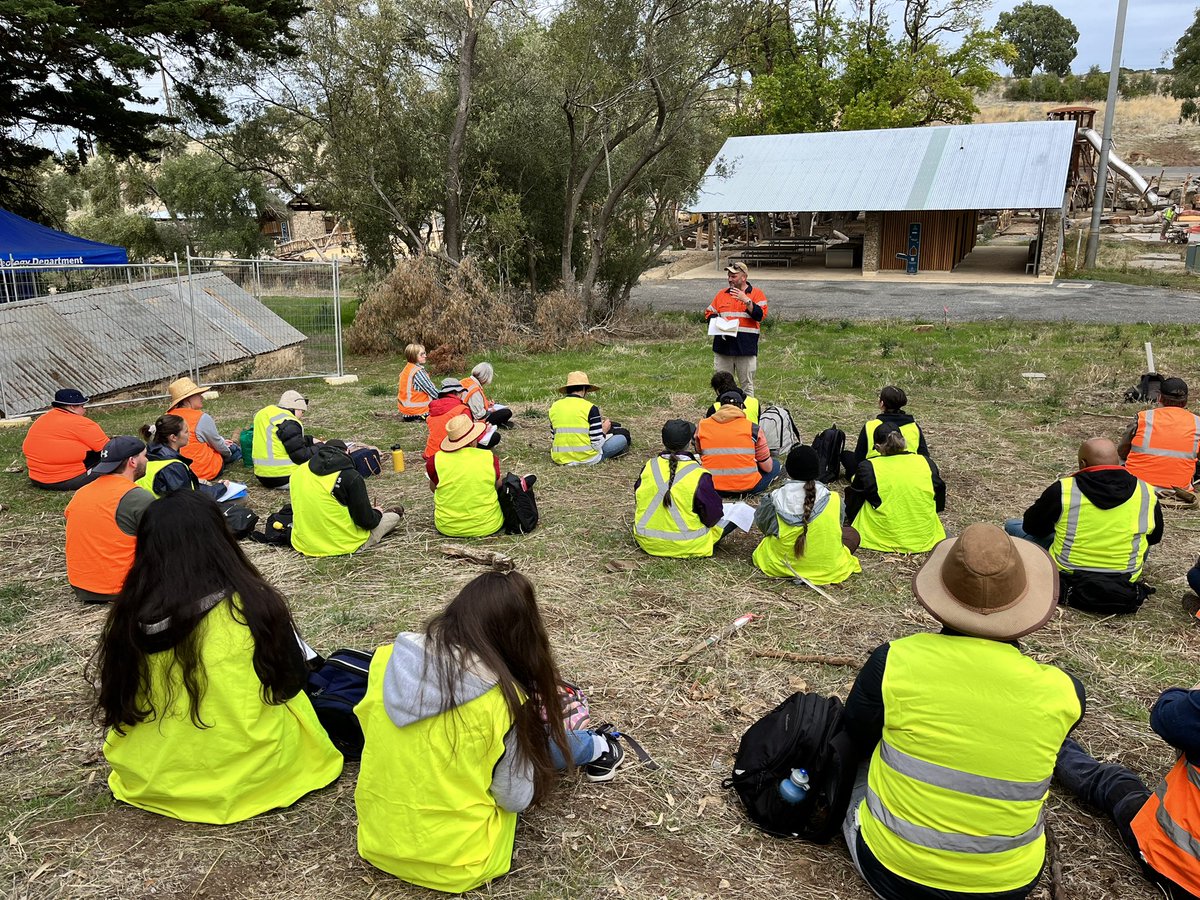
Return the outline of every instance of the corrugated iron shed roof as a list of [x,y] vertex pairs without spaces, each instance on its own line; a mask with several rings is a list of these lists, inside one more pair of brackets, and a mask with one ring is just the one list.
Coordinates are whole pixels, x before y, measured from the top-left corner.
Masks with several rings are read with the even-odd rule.
[[163,279],[61,294],[0,305],[0,373],[4,380],[5,416],[14,416],[45,408],[56,389],[71,385],[94,397],[176,377],[191,370],[191,298],[195,304],[196,353],[200,368],[245,359],[305,341],[307,337],[221,273],[193,274],[190,293],[187,280]]
[[907,211],[1058,208],[1063,202],[1075,129],[1071,121],[1034,121],[1024,122],[845,132],[730,137],[708,168],[691,212],[770,212]]

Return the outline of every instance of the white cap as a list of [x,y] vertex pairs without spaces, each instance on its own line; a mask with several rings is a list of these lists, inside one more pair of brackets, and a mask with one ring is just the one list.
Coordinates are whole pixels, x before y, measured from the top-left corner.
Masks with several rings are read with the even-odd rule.
[[288,390],[281,395],[278,406],[285,409],[306,411],[308,407],[308,400],[296,390]]

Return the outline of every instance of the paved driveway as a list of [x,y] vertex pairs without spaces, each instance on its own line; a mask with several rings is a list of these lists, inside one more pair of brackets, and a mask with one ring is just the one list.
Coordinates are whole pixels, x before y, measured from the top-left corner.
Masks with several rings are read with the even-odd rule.
[[[949,285],[885,282],[793,282],[774,280],[760,284],[769,299],[771,314],[782,319],[871,319],[894,318],[941,322],[947,314],[951,321],[983,321],[1008,317],[1021,320],[1096,323],[1200,323],[1200,293],[1096,282],[1063,282],[1029,285]],[[660,311],[701,311],[725,283],[724,278],[646,282],[633,289],[632,300]]]

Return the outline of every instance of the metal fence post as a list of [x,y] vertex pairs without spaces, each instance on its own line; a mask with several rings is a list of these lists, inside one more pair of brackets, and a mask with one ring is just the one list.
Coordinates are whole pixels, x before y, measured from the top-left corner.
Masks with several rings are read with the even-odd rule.
[[340,269],[339,260],[335,257],[332,262],[335,346],[336,374],[340,376],[344,375],[344,366],[342,340],[342,323],[340,285]]
[[[0,340],[0,406],[3,410],[4,418],[12,418],[12,411],[9,406],[7,390],[7,383],[6,370],[8,366],[9,352],[8,347],[10,343],[6,340]],[[8,295],[8,279],[5,275],[6,269],[0,269],[0,279],[3,285],[3,293]],[[15,279],[15,273],[10,273],[13,278],[13,289],[12,298],[14,302],[17,298]]]
[[197,338],[195,305],[193,289],[192,257],[189,246],[186,251],[188,278],[188,301],[190,309],[190,320],[191,342],[193,350],[192,357],[192,368],[191,375],[194,381],[199,381],[199,356]]

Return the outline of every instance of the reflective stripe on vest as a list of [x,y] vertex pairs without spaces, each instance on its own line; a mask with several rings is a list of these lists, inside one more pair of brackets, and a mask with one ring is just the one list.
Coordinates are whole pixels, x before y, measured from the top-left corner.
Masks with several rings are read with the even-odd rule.
[[[288,455],[286,449],[277,434],[278,425],[286,421],[301,422],[292,412],[276,406],[267,406],[255,415],[252,454],[255,473],[268,477],[286,477],[291,475],[297,466]],[[268,471],[259,472],[260,468]]]
[[[1148,547],[1145,538],[1150,529],[1151,510],[1157,502],[1149,485],[1139,480],[1133,495],[1123,503],[1110,509],[1099,509],[1084,496],[1073,476],[1061,480],[1063,514],[1058,520],[1050,553],[1060,570],[1123,573],[1136,578],[1140,573]],[[1084,524],[1084,539],[1079,540],[1081,518]]]
[[[917,453],[919,448],[921,435],[919,427],[914,421],[899,426],[900,431],[906,442],[907,448],[910,452]],[[884,422],[879,418],[874,418],[866,423],[864,429],[867,440],[868,447],[865,459],[875,459],[881,455],[874,445],[874,433],[876,428]]]
[[494,534],[502,527],[504,519],[496,488],[496,456],[489,450],[469,446],[453,451],[438,451],[433,458],[438,480],[434,493],[435,527],[441,534],[457,537],[474,537]]
[[421,368],[417,364],[409,362],[403,368],[399,377],[397,399],[398,410],[405,415],[424,415],[432,398],[426,392],[414,390],[415,373]]
[[290,492],[294,518],[291,539],[292,547],[308,557],[323,557],[351,554],[360,548],[370,536],[370,531],[355,524],[347,508],[331,494],[341,470],[319,476],[311,470],[311,463],[298,466],[291,477]]
[[[686,541],[707,536],[709,527],[689,528],[672,489],[693,473],[697,473],[696,482],[705,470],[697,462],[688,462],[677,468],[675,482],[668,486],[668,476],[663,471],[664,466],[669,466],[669,461],[659,457],[648,462],[642,476],[650,474],[653,479],[655,492],[636,521],[635,532],[642,536],[674,541]],[[651,520],[661,512],[666,512],[675,526],[674,530],[670,530],[648,527]],[[672,490],[673,503],[666,507],[663,502],[669,490]]]
[[701,465],[713,476],[714,485],[717,490],[730,491],[747,490],[756,486],[761,477],[755,456],[756,446],[755,427],[743,416],[722,423],[711,416],[702,420],[697,431],[696,442],[699,449]]
[[1140,412],[1126,463],[1126,468],[1139,478],[1156,487],[1186,487],[1193,483],[1196,457],[1200,449],[1200,419],[1180,407],[1161,407]]
[[1012,645],[980,638],[920,633],[890,642],[882,683],[883,729],[868,768],[868,791],[858,811],[862,837],[882,866],[902,877],[937,890],[1004,893],[1034,881],[1044,862],[1043,808],[1061,743],[1082,712],[1073,681],[1062,671],[1029,658]]
[[593,446],[590,439],[590,424],[588,416],[593,404],[585,398],[574,396],[567,396],[553,403],[548,414],[553,431],[553,440],[551,450],[552,461],[559,464],[574,464],[592,462],[600,456],[600,451]]
[[469,408],[472,397],[477,394],[481,397],[485,411],[490,411],[494,405],[488,399],[479,381],[473,376],[468,376],[461,379],[461,383],[466,392],[465,396],[462,399],[463,404]]
[[[1175,846],[1196,860],[1200,865],[1200,841],[1186,829],[1176,823],[1167,810],[1164,802],[1168,789],[1167,780],[1163,779],[1156,788],[1155,792],[1159,805],[1155,815],[1159,825]],[[1183,760],[1188,782],[1193,789],[1200,790],[1200,771]]]
[[862,548],[905,553],[925,552],[945,538],[945,529],[937,515],[931,468],[926,458],[910,451],[890,456],[881,456],[871,461],[881,502],[879,509],[864,501],[852,524],[860,533]]

